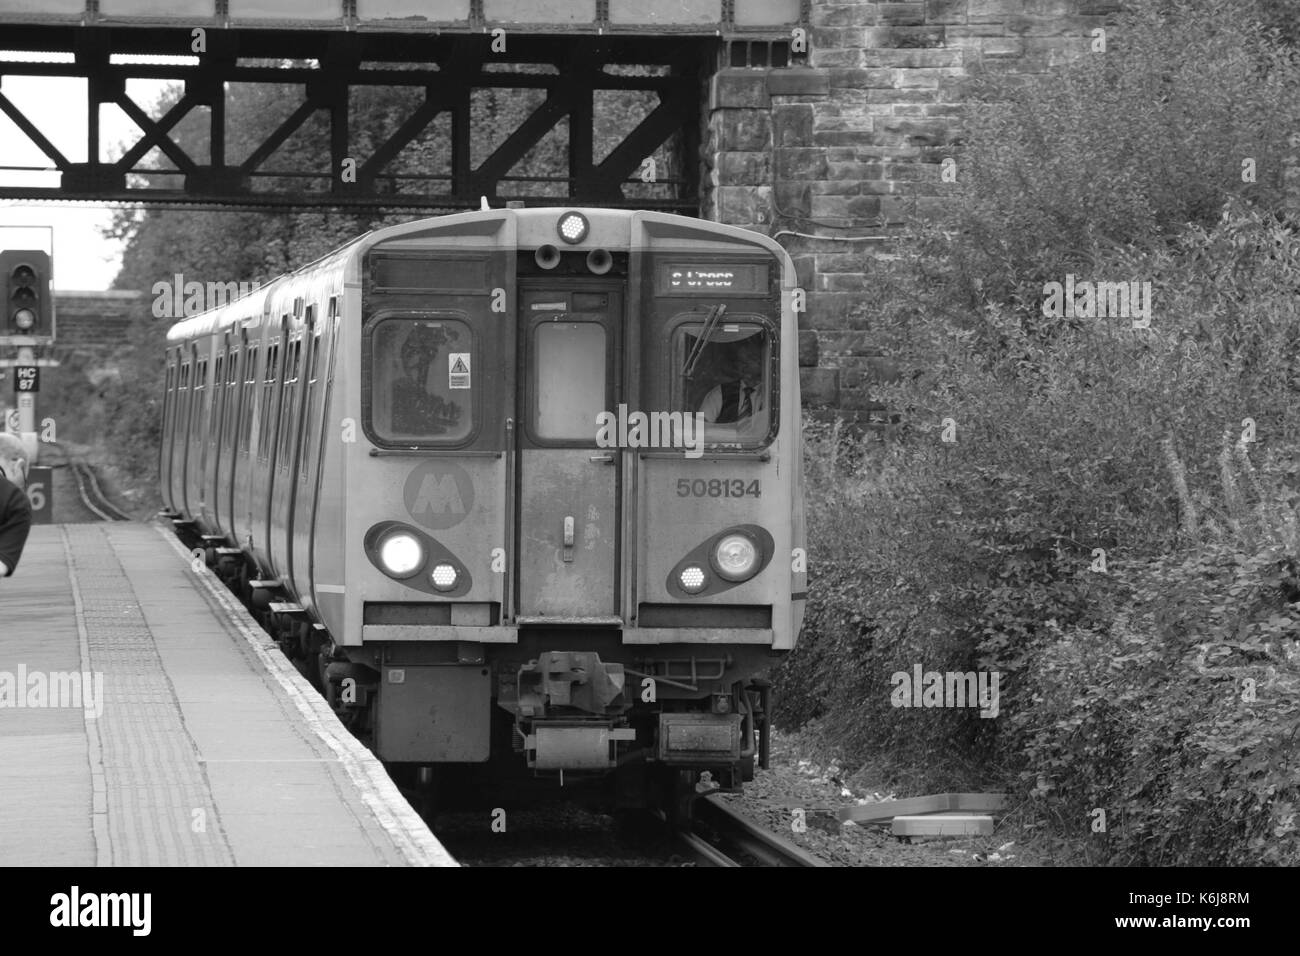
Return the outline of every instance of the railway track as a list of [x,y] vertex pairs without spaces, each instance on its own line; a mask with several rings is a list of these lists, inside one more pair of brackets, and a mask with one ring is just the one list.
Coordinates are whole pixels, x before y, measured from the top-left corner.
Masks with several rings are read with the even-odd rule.
[[129,521],[133,519],[110,502],[102,489],[92,468],[57,442],[47,442],[41,447],[57,449],[63,458],[62,465],[67,467],[75,483],[80,500],[86,509],[104,521]]
[[676,839],[693,854],[701,865],[721,867],[764,866],[777,867],[826,867],[830,864],[762,826],[740,811],[730,806],[718,794],[701,798],[694,803],[690,829],[678,828],[675,832]]

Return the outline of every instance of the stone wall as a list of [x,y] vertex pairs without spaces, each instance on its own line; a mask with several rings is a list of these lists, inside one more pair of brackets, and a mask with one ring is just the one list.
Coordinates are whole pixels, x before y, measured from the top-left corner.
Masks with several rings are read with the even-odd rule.
[[114,352],[125,345],[128,328],[134,316],[148,306],[142,293],[129,291],[55,291],[56,337],[53,354],[61,360],[82,358],[105,363]]
[[703,155],[705,217],[771,234],[792,253],[809,305],[800,322],[800,362],[805,407],[869,420],[882,410],[871,396],[872,385],[893,374],[890,365],[872,341],[869,295],[874,277],[889,266],[892,242],[908,219],[933,213],[943,201],[938,164],[953,152],[972,75],[980,72],[1041,73],[1088,49],[1094,28],[1105,26],[1119,7],[1119,0],[929,0],[906,3],[811,2],[809,49],[805,61],[784,69],[724,69],[713,76],[707,105]]

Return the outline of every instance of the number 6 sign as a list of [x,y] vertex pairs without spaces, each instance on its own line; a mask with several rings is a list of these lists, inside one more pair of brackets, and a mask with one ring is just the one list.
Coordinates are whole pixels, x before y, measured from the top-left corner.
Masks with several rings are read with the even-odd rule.
[[29,472],[25,490],[32,509],[32,519],[34,524],[52,524],[53,496],[52,469],[48,467],[32,467]]

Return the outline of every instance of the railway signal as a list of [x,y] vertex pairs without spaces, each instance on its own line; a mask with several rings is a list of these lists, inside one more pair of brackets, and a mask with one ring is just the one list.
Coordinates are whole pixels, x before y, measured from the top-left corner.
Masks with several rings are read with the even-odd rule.
[[38,250],[0,250],[0,274],[6,278],[3,326],[0,330],[0,343],[18,345],[52,344],[54,336],[53,302],[50,290],[52,269],[49,253]]

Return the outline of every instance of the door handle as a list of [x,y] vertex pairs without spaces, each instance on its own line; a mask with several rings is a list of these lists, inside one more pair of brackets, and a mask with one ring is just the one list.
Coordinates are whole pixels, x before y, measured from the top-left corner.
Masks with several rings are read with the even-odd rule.
[[562,561],[567,562],[573,562],[574,532],[574,520],[573,516],[565,516],[563,522],[562,555]]
[[614,460],[614,455],[611,453],[604,453],[590,456],[589,459],[592,462],[612,463]]

